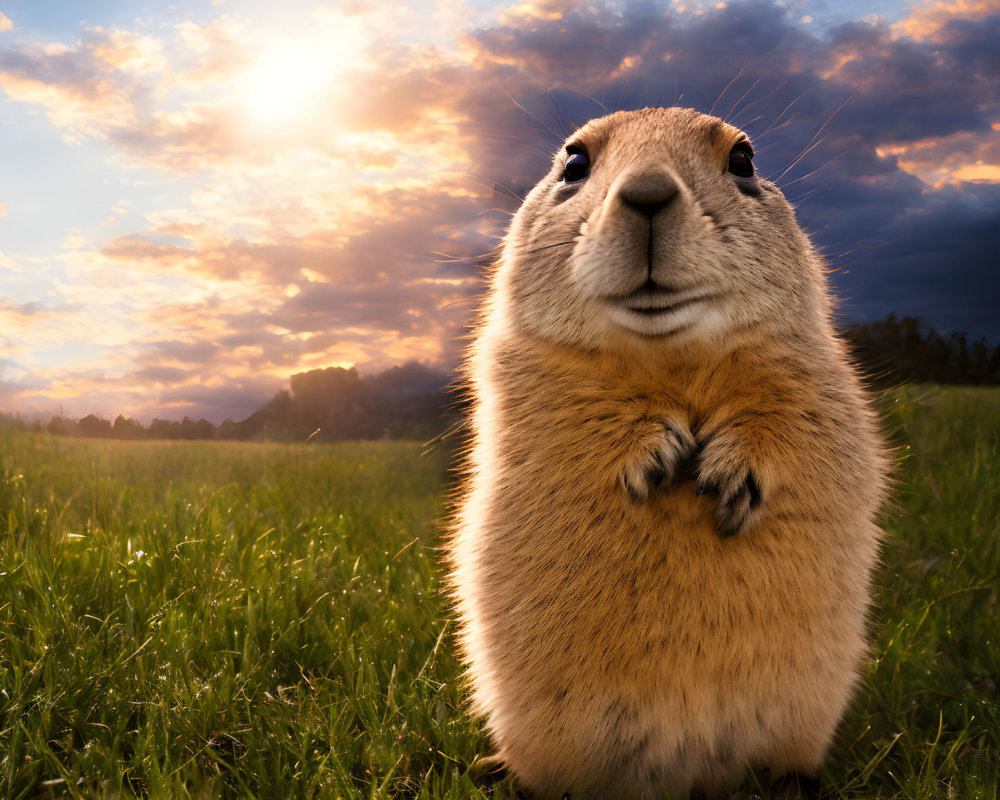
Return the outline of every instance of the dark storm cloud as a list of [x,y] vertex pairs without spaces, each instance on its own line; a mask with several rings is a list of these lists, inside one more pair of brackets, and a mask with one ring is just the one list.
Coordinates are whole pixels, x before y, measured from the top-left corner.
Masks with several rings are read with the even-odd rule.
[[996,64],[990,72],[983,69],[983,59],[975,54],[981,49],[979,27],[993,28],[993,37],[1000,35],[996,29],[1000,16],[967,27],[955,27],[946,43],[891,39],[889,29],[859,24],[845,25],[833,32],[830,44],[832,52],[850,58],[838,71],[836,81],[861,87],[857,97],[843,112],[839,124],[871,139],[906,141],[946,135],[962,130],[988,131],[997,111],[998,88]]
[[911,207],[888,220],[884,230],[885,246],[867,260],[864,275],[859,279],[849,272],[843,279],[858,317],[880,316],[884,308],[904,309],[919,316],[941,330],[967,331],[975,338],[986,335],[995,337],[1000,307],[1000,261],[995,241],[1000,225],[1000,185],[940,189],[925,205]]
[[[951,20],[933,36],[915,41],[881,24],[852,23],[818,35],[805,29],[774,3],[747,3],[712,9],[701,15],[679,15],[656,4],[630,6],[623,17],[610,8],[572,10],[559,19],[514,18],[505,26],[477,32],[470,39],[476,50],[476,75],[457,91],[453,101],[469,115],[472,161],[486,179],[522,194],[543,174],[560,138],[602,110],[676,104],[715,112],[746,128],[757,144],[759,169],[777,180],[798,208],[800,219],[835,265],[850,264],[830,277],[843,298],[845,319],[880,318],[890,313],[918,314],[934,324],[1000,339],[994,232],[1000,225],[1000,195],[993,187],[952,180],[936,189],[900,168],[896,155],[878,155],[877,147],[923,147],[945,137],[961,144],[992,142],[1000,152],[1000,134],[991,126],[1000,120],[1000,15],[977,21]],[[968,164],[976,164],[977,152],[967,152]]]
[[981,20],[954,19],[947,23],[935,38],[951,55],[955,63],[967,72],[973,71],[983,75],[993,77],[994,99],[999,88],[995,79],[1000,72],[1000,49],[996,46],[1000,38],[1000,15],[994,15]]

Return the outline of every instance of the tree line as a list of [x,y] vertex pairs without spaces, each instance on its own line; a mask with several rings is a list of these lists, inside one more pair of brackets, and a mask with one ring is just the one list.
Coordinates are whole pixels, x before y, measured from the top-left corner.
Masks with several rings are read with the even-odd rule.
[[[292,375],[289,388],[279,392],[263,407],[243,421],[228,420],[217,426],[205,419],[154,420],[147,426],[119,414],[112,422],[91,414],[77,421],[54,416],[45,428],[55,435],[126,439],[335,441],[345,439],[402,438],[432,440],[460,421],[464,406],[447,373],[413,361],[372,376],[361,377],[355,369],[325,368]],[[983,339],[969,343],[966,333],[943,335],[921,323],[917,317],[890,315],[886,320],[854,326],[842,332],[851,351],[873,385],[891,386],[914,382],[957,384],[1000,385],[1000,347],[990,348]]]
[[1000,346],[991,349],[983,337],[970,343],[966,333],[959,332],[943,335],[921,323],[918,317],[905,316],[900,319],[891,313],[886,320],[854,326],[843,332],[853,354],[872,382],[881,385],[894,385],[913,382],[970,385],[1000,385]]
[[135,420],[119,415],[112,422],[91,414],[77,421],[54,416],[45,428],[54,435],[117,439],[331,441],[347,439],[433,439],[455,424],[459,413],[457,395],[449,389],[449,374],[413,361],[372,376],[361,377],[355,368],[330,368],[313,370],[291,376],[289,389],[280,391],[266,405],[242,421],[226,420],[218,426],[205,419],[194,420],[186,416],[181,421],[154,419],[147,428]]

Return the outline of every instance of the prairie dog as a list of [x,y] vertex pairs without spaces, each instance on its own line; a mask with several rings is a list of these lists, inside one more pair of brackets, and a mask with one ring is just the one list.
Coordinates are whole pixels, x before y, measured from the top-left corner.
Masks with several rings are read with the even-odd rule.
[[739,784],[747,767],[812,774],[822,762],[864,664],[871,575],[881,535],[875,519],[885,492],[887,456],[877,423],[832,326],[823,266],[779,189],[756,174],[748,136],[730,124],[685,108],[620,112],[590,122],[571,136],[511,222],[466,365],[473,401],[471,446],[447,548],[461,654],[468,668],[473,710],[484,717],[499,758],[536,799],[652,799],[693,790],[715,797]]

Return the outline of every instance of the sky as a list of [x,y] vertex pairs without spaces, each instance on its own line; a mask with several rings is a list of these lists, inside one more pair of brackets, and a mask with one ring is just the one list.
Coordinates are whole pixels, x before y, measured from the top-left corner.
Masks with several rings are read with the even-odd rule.
[[487,264],[520,198],[544,175],[560,141],[577,126],[610,110],[679,104],[723,116],[750,133],[760,173],[777,181],[829,263],[842,324],[913,314],[937,328],[1000,342],[1000,0],[933,0],[926,3],[651,0],[620,2],[433,0],[412,3],[220,0],[166,4],[116,0],[0,0],[0,410],[26,416],[168,418],[245,419],[299,372],[330,366],[356,366],[363,375],[412,360],[451,370],[459,361]]

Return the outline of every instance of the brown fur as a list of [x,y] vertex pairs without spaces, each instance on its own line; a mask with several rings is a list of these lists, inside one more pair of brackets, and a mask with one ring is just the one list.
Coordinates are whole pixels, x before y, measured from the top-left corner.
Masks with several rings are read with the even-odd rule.
[[[693,789],[717,795],[739,782],[748,766],[809,773],[820,765],[863,667],[871,574],[881,536],[874,519],[884,496],[886,459],[875,421],[831,324],[822,265],[778,189],[756,177],[740,186],[728,169],[729,151],[745,134],[720,121],[683,108],[621,112],[590,123],[569,139],[591,156],[591,174],[576,185],[563,182],[564,151],[515,216],[495,272],[467,367],[474,401],[472,445],[447,550],[474,711],[484,716],[500,758],[535,798],[652,798]],[[688,299],[675,310],[629,316],[621,304],[643,294],[649,280],[660,286],[647,301],[661,309],[667,295]],[[665,185],[677,190],[652,217],[636,211],[635,202]]]

